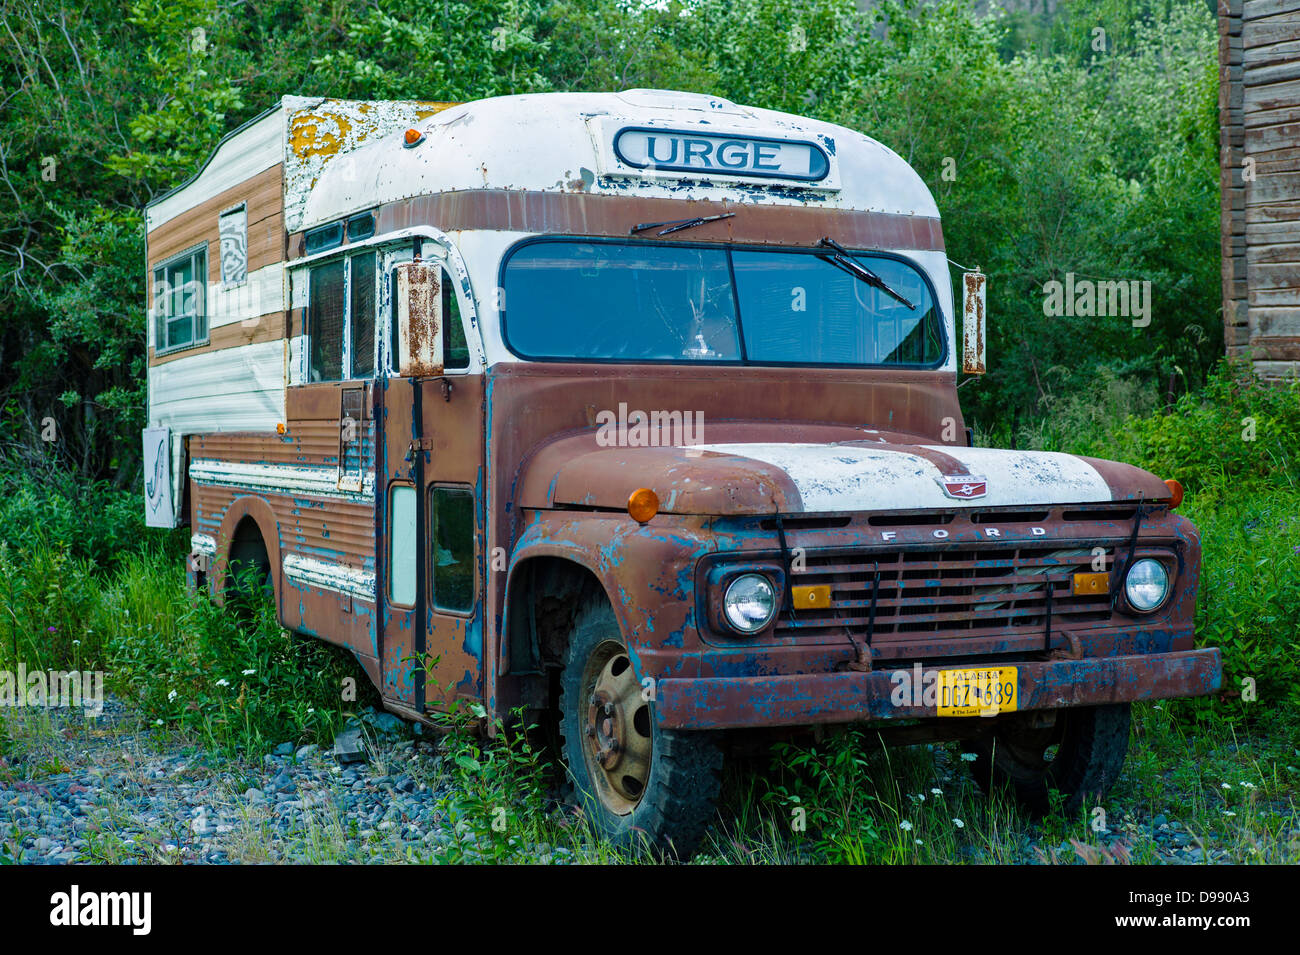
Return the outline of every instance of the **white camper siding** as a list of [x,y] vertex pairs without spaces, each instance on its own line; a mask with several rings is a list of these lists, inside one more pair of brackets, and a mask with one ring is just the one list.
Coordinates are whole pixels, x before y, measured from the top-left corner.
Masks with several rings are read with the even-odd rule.
[[274,431],[284,420],[285,403],[284,386],[286,341],[278,337],[272,340],[190,355],[149,369],[150,424],[171,427],[173,435],[225,431]]
[[[285,342],[285,236],[283,218],[283,164],[285,119],[281,108],[256,119],[224,141],[194,179],[147,209],[147,257],[150,300],[149,320],[148,425],[171,428],[172,482],[177,503],[184,499],[183,462],[185,435],[214,431],[273,431],[284,420]],[[152,302],[154,268],[181,250],[204,246],[207,260],[203,297],[207,326],[207,339],[190,346],[159,352]],[[244,276],[242,281],[223,282],[220,217],[231,208],[244,210]]]
[[246,325],[260,321],[263,316],[282,316],[285,310],[285,271],[283,262],[276,262],[249,273],[246,281],[229,288],[218,283],[209,290],[208,311],[208,327],[212,330],[236,323]]
[[250,180],[282,163],[285,124],[284,111],[278,107],[252,121],[223,141],[204,167],[192,180],[149,206],[146,212],[146,229],[151,233],[185,213],[232,190],[246,187]]

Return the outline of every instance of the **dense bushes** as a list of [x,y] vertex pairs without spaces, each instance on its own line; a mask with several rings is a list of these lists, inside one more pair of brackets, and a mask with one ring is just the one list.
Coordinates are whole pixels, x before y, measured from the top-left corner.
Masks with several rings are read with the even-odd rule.
[[242,617],[216,606],[206,594],[186,590],[183,562],[183,530],[168,532],[143,528],[140,495],[82,482],[53,470],[38,475],[9,469],[0,471],[5,493],[0,505],[0,670],[14,670],[20,661],[29,669],[102,670],[108,687],[159,724],[191,730],[217,747],[257,749],[286,740],[328,740],[350,710],[374,700],[374,693],[349,654],[321,642],[282,631],[274,618],[274,607],[266,601]]
[[[676,0],[655,4],[606,0],[448,0],[431,10],[394,0],[344,0],[326,7],[297,0],[234,5],[205,0],[136,0],[124,18],[120,4],[95,0],[46,16],[29,0],[0,8],[11,41],[0,47],[0,65],[13,91],[0,122],[0,192],[16,200],[0,224],[0,444],[40,453],[42,422],[54,420],[62,463],[125,488],[136,484],[144,383],[143,204],[192,175],[222,135],[286,94],[460,100],[515,92],[653,87],[709,93],[747,104],[811,115],[864,131],[900,153],[935,192],[951,258],[989,273],[989,374],[962,391],[968,418],[983,431],[1032,429],[1056,401],[1089,388],[1100,365],[1161,401],[1196,387],[1221,352],[1215,22],[1204,0],[1081,0],[1008,15],[969,0],[884,0],[863,11],[851,0]],[[1151,323],[1135,328],[1127,318],[1047,318],[1042,285],[1071,272],[1101,280],[1151,282]]]
[[86,478],[68,466],[55,463],[36,465],[0,459],[0,540],[25,553],[34,553],[45,546],[71,560],[84,560],[95,566],[108,567],[147,546],[169,546],[178,557],[186,546],[183,533],[170,534],[164,531],[146,531],[142,524],[143,500],[139,489],[122,490],[107,482]]
[[1300,384],[1265,384],[1245,366],[1224,362],[1201,391],[1181,397],[1170,411],[1128,416],[1119,421],[1079,422],[1066,450],[1127,461],[1183,483],[1188,493],[1182,511],[1199,527],[1204,560],[1197,614],[1198,641],[1224,650],[1226,691],[1239,694],[1243,678],[1254,680],[1260,703],[1254,712],[1300,703],[1300,510],[1295,501],[1300,482]]
[[1224,364],[1201,393],[1182,395],[1169,412],[1144,418],[1129,418],[1114,437],[1120,451],[1137,463],[1163,476],[1175,477],[1205,502],[1237,497],[1240,493],[1272,488],[1296,490],[1300,483],[1300,383],[1281,385],[1265,383],[1243,368]]
[[1257,491],[1247,494],[1235,494],[1211,504],[1190,497],[1184,512],[1199,528],[1203,550],[1202,575],[1197,607],[1197,635],[1200,645],[1221,647],[1224,660],[1224,691],[1233,697],[1248,689],[1243,680],[1253,681],[1257,701],[1245,700],[1231,711],[1249,716],[1273,713],[1300,705],[1300,511],[1291,492]]

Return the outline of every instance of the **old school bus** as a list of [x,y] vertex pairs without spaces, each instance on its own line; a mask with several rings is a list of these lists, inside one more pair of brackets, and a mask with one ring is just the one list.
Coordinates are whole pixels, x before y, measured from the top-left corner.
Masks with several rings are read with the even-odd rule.
[[224,594],[254,573],[272,593],[282,626],[350,649],[395,714],[433,723],[453,699],[480,702],[491,717],[525,708],[550,721],[575,799],[610,837],[691,850],[712,816],[723,752],[738,731],[777,732],[870,719],[911,739],[970,738],[981,783],[1007,782],[1032,807],[1058,789],[1072,806],[1107,790],[1125,758],[1131,700],[1213,693],[1222,677],[1218,650],[1193,648],[1200,551],[1196,529],[1177,513],[1179,485],[1128,465],[1062,454],[972,447],[957,398],[958,370],[982,371],[980,276],[968,275],[963,349],[938,210],[920,176],[887,147],[846,128],[694,94],[637,89],[620,93],[517,95],[461,104],[288,98],[227,137],[195,178],[147,207],[150,294],[145,500],[150,525],[189,526],[194,583]]

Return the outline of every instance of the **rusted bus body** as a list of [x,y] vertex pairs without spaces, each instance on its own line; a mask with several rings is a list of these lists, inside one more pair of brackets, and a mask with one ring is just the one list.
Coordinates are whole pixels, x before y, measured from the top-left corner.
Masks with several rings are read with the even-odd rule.
[[[1070,455],[972,447],[957,395],[958,370],[983,371],[983,275],[965,275],[967,336],[961,344],[938,211],[919,176],[880,144],[840,127],[686,94],[634,92],[508,97],[465,105],[284,102],[243,185],[281,183],[277,209],[256,219],[283,227],[273,300],[206,329],[209,340],[160,349],[151,362],[149,448],[162,449],[147,498],[171,488],[176,518],[191,525],[198,577],[222,593],[232,560],[265,569],[283,625],[351,649],[394,712],[433,722],[455,699],[481,703],[490,720],[523,708],[560,713],[561,736],[595,741],[564,755],[569,764],[653,766],[651,737],[680,750],[711,731],[934,717],[934,734],[964,735],[971,725],[926,696],[897,698],[899,673],[925,683],[952,673],[1007,674],[1019,696],[976,723],[991,732],[1020,716],[1215,692],[1222,676],[1218,650],[1193,648],[1200,547],[1195,527],[1176,513],[1180,489],[1136,467]],[[150,236],[174,233],[150,269],[178,275],[203,263],[185,253],[239,193],[218,174],[240,157],[219,152],[186,201],[165,197]],[[752,631],[735,624],[732,590],[742,578],[766,586],[770,617]],[[632,830],[668,831],[622,790],[603,804]],[[202,325],[190,301],[178,297],[150,322],[157,335]],[[1135,568],[1166,580],[1153,606],[1136,609],[1127,578]],[[585,664],[573,649],[604,635]],[[669,154],[679,169],[646,162]]]
[[[372,416],[373,388],[367,384],[353,389],[331,382],[288,390],[285,434],[230,432],[194,435],[189,441],[190,521],[194,550],[226,565],[245,520],[255,523],[268,549],[269,568],[283,625],[345,645],[362,658],[368,672],[378,674],[378,640],[373,593],[375,569],[374,473],[375,429]],[[349,416],[343,410],[344,403],[354,405],[355,437],[346,442],[339,423]]]
[[[891,707],[887,694],[865,709],[841,706],[836,715],[791,704],[785,714],[765,677],[829,673],[849,687],[871,681],[846,672],[868,641],[876,669],[999,659],[1042,660],[1068,655],[1096,659],[1191,651],[1201,545],[1191,523],[1160,505],[1146,506],[1137,556],[1167,556],[1178,569],[1176,591],[1156,617],[1139,624],[1112,609],[1111,595],[1072,596],[1071,576],[1101,557],[1109,566],[1126,555],[1140,501],[1165,493],[1162,484],[1134,468],[1097,462],[1112,483],[1116,503],[952,510],[804,513],[797,489],[780,469],[736,461],[728,471],[709,455],[686,448],[600,448],[579,420],[555,420],[538,431],[568,435],[535,448],[509,492],[520,506],[512,551],[513,584],[524,582],[519,570],[531,556],[561,557],[589,568],[615,600],[623,632],[637,648],[637,662],[672,702],[660,716],[674,725],[717,728],[917,716],[920,709]],[[674,403],[713,408],[709,437],[720,444],[797,440],[846,447],[862,441],[863,395],[914,415],[897,417],[901,428],[941,421],[954,410],[943,387],[927,397],[925,383],[902,374],[821,372],[792,394],[774,387],[776,376],[677,375],[672,383]],[[803,567],[791,581],[829,584],[835,600],[827,611],[785,610],[771,630],[750,639],[720,632],[708,622],[710,570],[731,565],[785,573],[774,515],[781,515],[787,550],[801,552]],[[590,395],[601,408],[604,387],[630,403],[651,401],[633,376],[584,379],[576,371],[515,366],[496,373],[533,379],[516,386],[517,400],[561,416],[584,406],[555,397],[566,388]],[[1210,692],[1218,683],[1215,654],[1209,651],[1195,668],[1134,691],[1137,699]],[[618,512],[631,485],[651,486],[680,513],[637,528]],[[721,695],[690,695],[702,711],[686,716],[675,701],[688,681],[708,679]],[[1095,685],[1096,693],[1061,697],[1060,706],[1105,701],[1109,685],[1080,672],[1066,682]],[[898,451],[938,442],[915,431],[883,434]],[[499,419],[520,421],[506,381],[495,381]],[[883,570],[877,616],[869,628],[868,608],[872,570]],[[1028,579],[1034,584],[1011,601],[996,589]],[[651,391],[658,373],[648,371],[639,384]],[[510,431],[523,447],[537,436]],[[548,400],[531,402],[523,394],[548,393]],[[1047,613],[1046,588],[1051,583],[1053,606]],[[784,684],[800,698],[797,678]],[[728,697],[745,701],[734,707],[721,704]],[[505,639],[521,639],[512,627]]]

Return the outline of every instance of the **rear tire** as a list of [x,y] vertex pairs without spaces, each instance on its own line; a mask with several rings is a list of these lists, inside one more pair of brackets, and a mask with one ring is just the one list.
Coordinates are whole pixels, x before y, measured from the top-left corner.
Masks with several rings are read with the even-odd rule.
[[[1036,816],[1051,811],[1053,790],[1060,794],[1063,811],[1071,814],[1104,798],[1120,775],[1127,751],[1131,719],[1130,703],[1057,710],[1054,726],[1034,730],[1024,719],[973,743],[977,756],[971,770],[978,784],[988,793],[1002,787],[1011,790],[1018,802]],[[1047,752],[1055,745],[1055,754]]]
[[722,754],[712,734],[661,729],[654,718],[653,701],[644,700],[613,611],[603,594],[597,594],[579,610],[569,640],[559,685],[559,747],[569,782],[568,800],[582,810],[595,831],[621,848],[653,848],[687,859],[695,851],[713,817],[721,782]]

